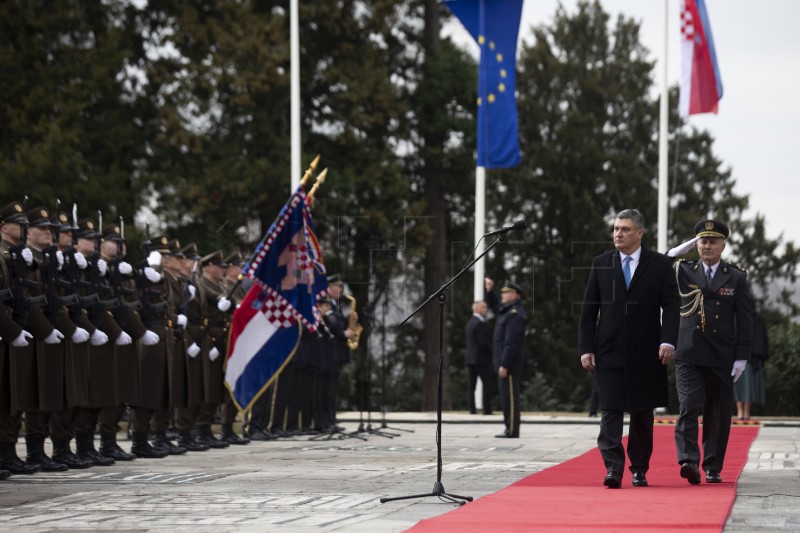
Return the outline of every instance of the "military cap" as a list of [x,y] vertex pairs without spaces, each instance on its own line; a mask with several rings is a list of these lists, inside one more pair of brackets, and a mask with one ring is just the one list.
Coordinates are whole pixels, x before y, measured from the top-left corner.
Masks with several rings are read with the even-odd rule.
[[49,213],[47,209],[43,207],[35,207],[37,208],[30,209],[27,214],[27,217],[29,221],[30,227],[45,227],[49,228],[51,224],[49,217]]
[[326,277],[329,284],[343,284],[342,276],[341,275],[337,273],[338,274],[332,274]]
[[71,227],[67,213],[63,212],[60,212],[56,216],[51,217],[51,225],[56,227],[59,232],[70,231]]
[[0,210],[0,223],[15,223],[20,224],[27,223],[28,221],[25,215],[23,207],[21,203],[16,201],[8,204]]
[[92,218],[85,218],[78,221],[78,237],[85,239],[95,239],[100,235],[96,230],[96,226]]
[[152,251],[156,251],[163,254],[166,254],[170,252],[169,243],[169,238],[165,235],[160,235],[150,239],[150,245]]
[[239,266],[243,264],[244,260],[243,256],[241,251],[235,251],[223,260],[229,265],[234,265]]
[[228,264],[222,256],[221,251],[216,251],[207,255],[200,259],[200,263],[202,266],[213,265],[219,266],[227,269]]
[[332,300],[328,297],[321,297],[316,299],[317,304],[325,304],[332,305]]
[[173,239],[168,242],[168,255],[179,258],[183,258],[184,256],[182,252],[180,243],[178,239]]
[[200,258],[199,252],[196,243],[191,243],[184,247],[180,251],[185,258],[195,260],[199,260]]
[[107,224],[102,230],[102,236],[103,240],[118,241],[125,241],[121,234],[120,226],[116,224]]
[[707,219],[699,222],[695,225],[694,229],[697,237],[713,237],[726,239],[729,235],[730,232],[728,227],[724,224],[718,221]]
[[520,297],[524,297],[524,292],[521,286],[514,282],[510,281],[506,281],[506,282],[501,289],[501,293],[508,292],[512,291],[518,293]]

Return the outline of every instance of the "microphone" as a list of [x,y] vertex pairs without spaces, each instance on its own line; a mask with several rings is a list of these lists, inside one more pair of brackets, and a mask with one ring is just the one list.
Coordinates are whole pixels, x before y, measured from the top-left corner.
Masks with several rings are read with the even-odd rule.
[[522,219],[515,222],[511,225],[506,226],[487,233],[483,236],[490,236],[494,235],[505,234],[513,230],[517,230],[526,229],[527,225],[524,219]]

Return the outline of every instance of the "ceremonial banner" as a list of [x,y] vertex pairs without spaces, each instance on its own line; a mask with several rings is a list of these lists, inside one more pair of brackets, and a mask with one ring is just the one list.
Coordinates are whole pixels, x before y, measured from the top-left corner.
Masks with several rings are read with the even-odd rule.
[[301,186],[285,206],[257,249],[251,261],[243,270],[243,274],[255,282],[233,315],[226,368],[225,382],[239,408],[247,410],[259,396],[272,382],[297,349],[303,324],[308,331],[315,331],[320,318],[316,306],[317,298],[327,293],[327,281],[321,251],[314,232],[313,223],[304,192]]
[[515,64],[517,40],[523,0],[445,0],[445,4],[460,21],[480,47],[480,56],[478,90],[477,166],[488,168],[509,168],[520,164],[517,109],[515,95]]
[[710,23],[704,0],[683,0],[681,12],[682,67],[679,108],[681,116],[686,117],[692,114],[709,113],[717,113],[719,101],[723,94],[723,90]]

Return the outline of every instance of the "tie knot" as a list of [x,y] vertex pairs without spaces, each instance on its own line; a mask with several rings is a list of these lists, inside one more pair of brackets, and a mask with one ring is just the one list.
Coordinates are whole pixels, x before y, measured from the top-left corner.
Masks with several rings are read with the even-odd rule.
[[623,262],[626,266],[627,265],[631,262],[632,258],[631,256],[625,256],[623,260]]

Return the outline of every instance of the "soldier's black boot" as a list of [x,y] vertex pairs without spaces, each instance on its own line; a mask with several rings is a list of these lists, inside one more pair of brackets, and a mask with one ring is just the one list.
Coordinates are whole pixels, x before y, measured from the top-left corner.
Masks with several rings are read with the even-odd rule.
[[188,450],[184,447],[179,445],[175,445],[168,437],[166,431],[159,432],[156,432],[155,437],[152,443],[153,448],[157,450],[165,451],[170,455],[181,455],[187,453]]
[[133,461],[136,457],[134,454],[126,452],[118,445],[115,433],[101,433],[101,444],[99,452],[102,456],[118,461]]
[[94,435],[90,432],[80,432],[76,434],[76,447],[78,457],[88,463],[98,466],[110,466],[114,464],[116,460],[104,456],[97,452],[94,445]]
[[16,452],[16,444],[5,442],[0,444],[0,468],[6,470],[15,475],[29,475],[40,471],[40,467],[37,465],[27,464],[20,459]]
[[189,451],[205,451],[209,449],[209,447],[207,444],[203,444],[194,438],[190,431],[180,431],[179,437],[178,444],[182,447]]
[[147,439],[147,431],[143,432],[134,432],[133,437],[133,445],[131,451],[137,458],[162,458],[168,455],[167,451],[155,450],[150,444]]
[[[57,463],[65,465],[70,469],[84,469],[89,468],[94,465],[93,461],[82,457],[73,453],[70,447],[70,439],[53,439],[53,455],[52,459]],[[80,451],[80,441],[76,438],[78,450]]]
[[229,443],[223,441],[216,438],[213,433],[210,426],[198,426],[198,436],[197,441],[200,443],[216,449],[225,448],[229,447]]
[[3,480],[8,478],[11,474],[9,471],[5,470],[0,470],[0,480]]
[[44,436],[32,434],[28,434],[25,436],[27,452],[26,463],[40,466],[42,471],[47,472],[60,472],[70,470],[67,465],[53,461],[44,451]]
[[235,445],[245,445],[250,443],[250,439],[243,437],[239,437],[234,431],[232,425],[224,425],[222,429],[222,441]]

